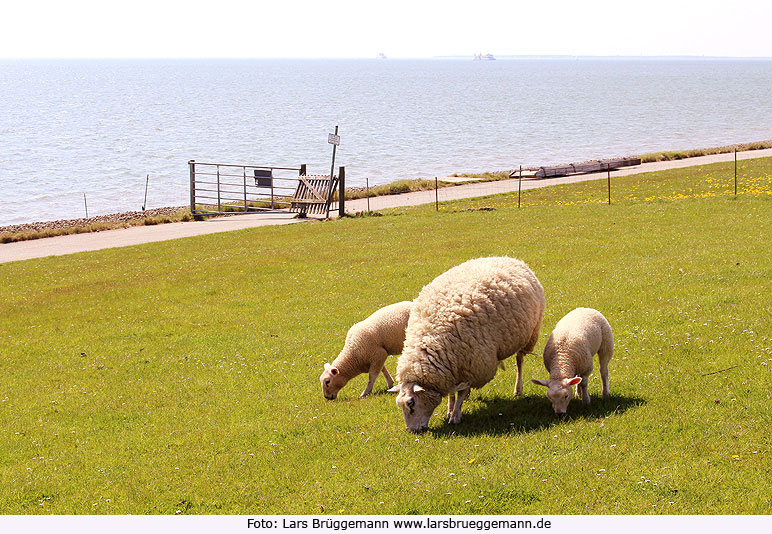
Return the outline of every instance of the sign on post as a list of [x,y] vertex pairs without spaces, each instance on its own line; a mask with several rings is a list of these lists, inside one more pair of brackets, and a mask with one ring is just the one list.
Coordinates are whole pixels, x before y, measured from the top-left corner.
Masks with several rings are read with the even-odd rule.
[[338,134],[338,126],[336,125],[335,129],[335,133],[328,134],[328,143],[333,145],[332,157],[332,161],[330,173],[330,187],[327,199],[327,209],[326,218],[329,218],[329,205],[332,201],[333,189],[333,183],[335,159],[337,146],[340,144],[340,137]]

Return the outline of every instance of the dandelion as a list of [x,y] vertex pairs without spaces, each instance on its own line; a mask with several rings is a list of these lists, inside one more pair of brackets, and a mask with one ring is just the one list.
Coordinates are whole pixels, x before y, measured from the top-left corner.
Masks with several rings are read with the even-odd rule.
[[472,464],[476,462],[476,460],[477,459],[474,458],[470,459],[468,463],[471,465]]

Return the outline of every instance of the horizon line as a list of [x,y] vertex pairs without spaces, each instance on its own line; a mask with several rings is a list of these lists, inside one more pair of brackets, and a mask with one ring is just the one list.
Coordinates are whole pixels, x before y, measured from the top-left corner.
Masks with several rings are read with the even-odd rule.
[[[317,60],[321,61],[330,60],[356,60],[385,59],[375,56],[336,56],[324,57],[290,56],[286,57],[274,56],[259,57],[255,56],[36,56],[0,57],[0,61],[69,60]],[[702,55],[675,54],[667,55],[628,55],[558,54],[494,54],[495,59],[662,59],[733,60],[772,60],[772,56],[746,56]],[[387,56],[385,60],[420,60],[443,59],[473,59],[476,54],[463,55],[451,54],[449,55],[417,56]]]

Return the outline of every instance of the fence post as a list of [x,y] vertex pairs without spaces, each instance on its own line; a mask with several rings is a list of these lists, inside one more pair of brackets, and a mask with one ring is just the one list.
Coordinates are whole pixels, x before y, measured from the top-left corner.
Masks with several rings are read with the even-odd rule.
[[435,177],[435,203],[436,211],[438,211],[438,179],[439,178]]
[[217,198],[218,212],[222,212],[221,205],[221,193],[220,172],[220,166],[218,163],[217,168]]
[[146,177],[146,184],[145,191],[144,200],[142,208],[143,212],[145,211],[146,207],[147,194],[148,190],[149,178],[149,174],[147,174]]
[[195,160],[189,160],[190,186],[190,208],[191,214],[195,214]]
[[737,149],[735,146],[734,153],[734,194],[736,197],[737,193]]
[[271,182],[271,209],[274,210],[275,208],[274,186],[274,184],[273,167],[272,169],[271,167],[271,178],[270,176]]
[[340,166],[339,169],[339,218],[343,218],[345,215],[345,166]]
[[608,193],[608,205],[611,205],[611,194],[610,173],[610,165],[611,164],[607,163],[607,173]]
[[369,177],[366,176],[366,192],[367,204],[367,208],[368,214],[370,211],[370,205],[369,196],[370,198],[369,189]]
[[520,165],[519,169],[519,173],[518,194],[518,208],[522,207],[521,206],[521,194],[522,174],[522,165]]
[[247,189],[246,180],[246,166],[242,166],[243,172],[243,184],[244,206],[244,212],[247,213],[248,211]]

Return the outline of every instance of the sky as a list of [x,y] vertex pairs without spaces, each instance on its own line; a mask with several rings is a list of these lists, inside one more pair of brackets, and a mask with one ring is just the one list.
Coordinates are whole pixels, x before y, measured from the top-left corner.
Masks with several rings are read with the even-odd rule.
[[375,58],[380,52],[391,58],[428,58],[438,56],[470,56],[478,52],[499,55],[658,56],[772,57],[769,23],[772,19],[772,0],[582,0],[495,1],[491,0],[387,0],[275,0],[271,1],[197,0],[138,0],[118,2],[83,0],[8,0],[2,10],[3,27],[0,36],[0,58]]

